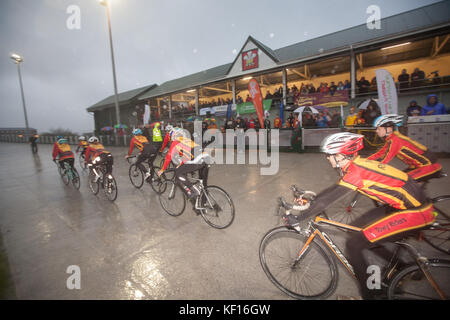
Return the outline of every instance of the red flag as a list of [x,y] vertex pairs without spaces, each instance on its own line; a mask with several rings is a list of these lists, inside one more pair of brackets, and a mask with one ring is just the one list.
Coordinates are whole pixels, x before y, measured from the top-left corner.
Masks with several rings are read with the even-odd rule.
[[263,130],[264,127],[264,120],[263,105],[263,101],[262,96],[259,85],[256,79],[251,79],[249,82],[248,89],[257,114],[260,125],[260,126]]

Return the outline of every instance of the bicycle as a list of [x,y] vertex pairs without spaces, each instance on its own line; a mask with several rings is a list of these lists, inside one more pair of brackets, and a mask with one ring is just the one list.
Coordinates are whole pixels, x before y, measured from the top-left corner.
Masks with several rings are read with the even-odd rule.
[[[127,158],[127,162],[131,163],[129,169],[129,177],[132,184],[135,188],[139,189],[143,186],[145,173],[137,166],[135,160],[132,164],[130,159],[136,158],[138,156],[134,155]],[[155,166],[154,163],[150,163],[150,159],[147,159],[147,163],[149,167],[148,171],[153,169],[152,176],[148,178],[149,183],[154,191],[158,194],[160,193],[160,186],[162,182],[161,178],[157,176],[157,172],[159,171],[160,167]]]
[[[115,179],[111,173],[106,174],[106,165],[95,166],[92,164],[88,164],[89,172],[88,180],[90,189],[93,194],[97,195],[101,186],[103,188],[107,197],[111,201],[115,201],[117,197],[118,193],[118,189],[117,184]],[[99,169],[100,172],[97,172],[96,169]]]
[[[192,178],[187,177],[194,183],[192,187],[198,191],[197,195],[194,200],[194,209],[197,213],[197,215],[201,215],[205,222],[212,227],[219,229],[223,229],[229,227],[234,220],[235,214],[235,209],[233,201],[226,191],[217,186],[209,185],[205,187],[202,179]],[[186,196],[182,189],[175,183],[175,176],[173,173],[173,178],[169,179],[163,174],[164,181],[160,187],[159,200],[162,207],[165,212],[172,216],[179,216],[184,212],[186,205]],[[175,169],[167,169],[165,172],[174,173]]]
[[78,190],[79,190],[80,186],[80,177],[76,169],[68,164],[67,162],[64,162],[64,168],[62,168],[60,164],[55,159],[54,161],[58,168],[58,171],[64,184],[68,185],[70,181],[74,187]]
[[[335,291],[338,281],[337,261],[341,262],[347,271],[356,279],[353,267],[341,251],[334,243],[329,235],[322,230],[323,225],[354,232],[362,231],[360,228],[327,219],[322,215],[318,215],[315,219],[311,219],[305,228],[298,226],[294,228],[283,226],[272,229],[264,235],[260,243],[259,252],[260,263],[269,280],[279,289],[290,297],[298,299],[324,299],[328,297]],[[402,240],[395,242],[396,249],[384,272],[382,285],[386,292],[388,299],[446,299],[450,298],[450,261],[441,259],[429,259],[423,256],[411,245]],[[400,267],[399,250],[404,249],[413,257],[414,263],[409,264],[405,267]],[[286,211],[286,215],[291,214],[284,200],[280,198],[277,215],[283,207]]]
[[83,170],[87,169],[87,166],[85,160],[85,154],[82,150],[80,153],[79,151],[79,157],[78,157],[80,168],[84,169]]

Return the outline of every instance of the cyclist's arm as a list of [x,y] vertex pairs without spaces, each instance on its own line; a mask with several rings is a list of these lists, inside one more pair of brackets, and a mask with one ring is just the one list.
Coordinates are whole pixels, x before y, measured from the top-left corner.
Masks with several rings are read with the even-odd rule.
[[165,136],[161,149],[158,151],[162,152],[166,146],[170,138],[170,134],[168,132]]
[[303,220],[316,216],[321,213],[333,203],[337,200],[343,197],[354,190],[337,184],[335,184],[319,193],[315,199],[311,204],[309,208],[303,211],[302,212],[299,217]]
[[176,147],[177,143],[173,142],[175,143],[172,143],[168,152],[166,155],[164,163],[162,169],[161,167],[161,171],[165,171],[169,165],[172,159],[172,155],[176,153],[174,152],[177,152]]
[[387,141],[383,147],[377,152],[367,158],[367,159],[372,160],[379,161],[383,163],[386,163],[390,161],[395,155],[395,153],[392,147],[392,141]]

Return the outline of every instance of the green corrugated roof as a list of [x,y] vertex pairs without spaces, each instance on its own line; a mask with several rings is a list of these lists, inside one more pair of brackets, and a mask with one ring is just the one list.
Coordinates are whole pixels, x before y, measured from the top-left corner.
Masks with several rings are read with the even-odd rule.
[[[156,83],[139,88],[123,92],[118,94],[119,105],[128,103],[142,94],[156,87],[157,87]],[[115,105],[115,94],[108,97],[87,108],[87,111],[90,112],[105,108],[107,108]]]

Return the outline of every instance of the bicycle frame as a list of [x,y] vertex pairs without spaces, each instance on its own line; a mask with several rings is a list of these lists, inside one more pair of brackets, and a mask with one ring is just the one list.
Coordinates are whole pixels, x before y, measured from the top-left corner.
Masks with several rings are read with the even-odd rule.
[[299,261],[304,253],[306,252],[310,244],[314,239],[317,235],[325,243],[331,252],[335,254],[338,259],[344,266],[349,273],[356,279],[355,273],[352,265],[348,261],[339,248],[334,244],[332,240],[324,231],[320,230],[320,224],[324,224],[341,228],[348,230],[357,232],[363,230],[360,228],[344,224],[317,216],[314,221],[311,221],[308,227],[304,233],[309,236],[309,237],[302,249],[299,252],[296,261]]

